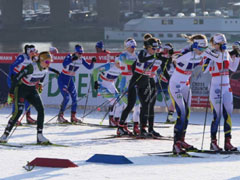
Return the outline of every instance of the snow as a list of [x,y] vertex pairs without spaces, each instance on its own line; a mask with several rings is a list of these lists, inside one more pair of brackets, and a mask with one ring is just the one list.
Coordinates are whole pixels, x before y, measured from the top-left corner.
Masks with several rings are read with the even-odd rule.
[[[44,135],[54,143],[66,145],[70,147],[38,146],[26,146],[19,148],[0,146],[0,179],[32,179],[55,179],[79,179],[83,180],[88,179],[94,180],[107,179],[135,180],[176,179],[232,179],[230,180],[240,179],[239,165],[240,159],[240,155],[221,155],[197,154],[205,158],[177,158],[153,156],[149,156],[147,153],[166,151],[172,150],[172,141],[162,140],[134,140],[110,139],[96,139],[117,133],[115,129],[75,125],[53,125],[45,125],[44,130]],[[202,112],[192,112],[186,138],[187,142],[201,149],[203,125],[205,114]],[[27,171],[22,167],[37,157],[69,159],[80,167],[74,168],[52,168],[36,167],[31,171]],[[123,155],[133,162],[133,164],[127,165],[114,165],[106,164],[88,163],[85,161],[95,154],[100,154]],[[23,127],[18,127],[9,141],[9,143],[36,143],[36,131],[35,126],[25,126]],[[154,128],[164,136],[173,136],[173,125],[168,125],[160,123],[165,121],[166,117],[166,113],[156,113],[155,117],[157,126],[165,126],[170,128]],[[233,120],[232,143],[240,149],[240,129],[239,114],[233,114]],[[11,108],[4,108],[0,110],[0,133],[2,134],[8,121],[7,117],[11,113]],[[106,112],[96,112],[84,118],[84,122],[86,122],[98,124]],[[208,114],[206,130],[204,141],[204,149],[208,149],[210,140],[210,133],[209,133],[212,115]],[[58,113],[58,109],[52,108],[46,108],[45,123]],[[220,146],[223,146],[223,133],[221,130]],[[82,116],[82,111],[79,109],[78,115]],[[50,123],[55,123],[57,119],[53,119]],[[33,111],[33,117],[36,117],[36,112]],[[66,113],[66,118],[70,117],[69,113]],[[103,124],[107,124],[106,118]],[[24,117],[23,122],[26,122]]]

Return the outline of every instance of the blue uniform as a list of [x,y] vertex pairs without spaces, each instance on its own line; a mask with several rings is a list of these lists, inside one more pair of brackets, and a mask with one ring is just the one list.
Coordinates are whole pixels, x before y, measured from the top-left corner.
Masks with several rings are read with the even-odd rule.
[[88,69],[92,69],[94,65],[93,62],[90,64],[87,63],[84,57],[83,59],[82,57],[76,60],[71,60],[73,59],[73,55],[70,54],[66,56],[63,62],[63,68],[58,78],[58,85],[61,93],[63,97],[63,102],[62,102],[60,111],[63,112],[64,112],[68,103],[70,98],[69,96],[71,96],[72,102],[71,112],[76,112],[77,106],[77,95],[76,88],[74,83],[74,79],[75,73],[80,67],[82,65],[83,65]]
[[[24,53],[24,54],[19,55],[13,64],[12,63],[9,69],[9,75],[7,79],[8,87],[11,88],[11,78],[15,76],[23,69],[28,65],[32,63],[32,61],[28,55]],[[30,110],[29,108],[30,104],[25,100],[24,102],[25,106],[25,110]],[[13,103],[12,111],[14,112],[15,107]]]

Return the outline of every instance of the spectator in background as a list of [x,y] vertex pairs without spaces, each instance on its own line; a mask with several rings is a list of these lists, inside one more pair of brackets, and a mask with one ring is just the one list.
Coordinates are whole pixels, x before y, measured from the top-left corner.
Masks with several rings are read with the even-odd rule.
[[99,53],[109,53],[111,52],[105,49],[104,50],[104,46],[103,41],[98,41],[96,44],[95,49],[96,47],[96,52]]

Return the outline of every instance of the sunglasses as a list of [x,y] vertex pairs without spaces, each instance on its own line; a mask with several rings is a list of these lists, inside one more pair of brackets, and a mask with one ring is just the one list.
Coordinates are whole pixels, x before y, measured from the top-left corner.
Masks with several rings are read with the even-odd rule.
[[52,62],[49,60],[45,60],[44,63],[48,65]]
[[200,51],[205,51],[208,47],[198,47],[196,48]]
[[38,51],[37,50],[32,48],[33,49],[30,49],[29,53],[38,53]]

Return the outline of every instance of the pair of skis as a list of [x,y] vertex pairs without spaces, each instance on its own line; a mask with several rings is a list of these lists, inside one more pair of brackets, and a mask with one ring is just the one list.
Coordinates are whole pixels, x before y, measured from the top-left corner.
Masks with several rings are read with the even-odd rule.
[[112,139],[128,140],[167,140],[172,141],[173,139],[173,137],[167,136],[148,136],[132,135],[125,135],[121,136],[117,135],[109,135],[109,136],[98,138],[93,139],[93,140],[97,140]]
[[41,144],[35,143],[23,143],[19,144],[15,143],[0,143],[0,146],[12,147],[17,148],[23,148],[25,146],[48,146],[63,147],[68,147],[70,146],[60,144],[50,143],[45,143]]
[[219,155],[240,155],[240,151],[220,151],[206,150],[202,150],[194,149],[196,150],[191,150],[181,154],[175,154],[171,151],[162,152],[150,153],[146,153],[151,156],[169,157],[185,157],[200,158],[204,158],[203,156],[193,155],[189,153],[193,152],[191,153],[202,154]]

